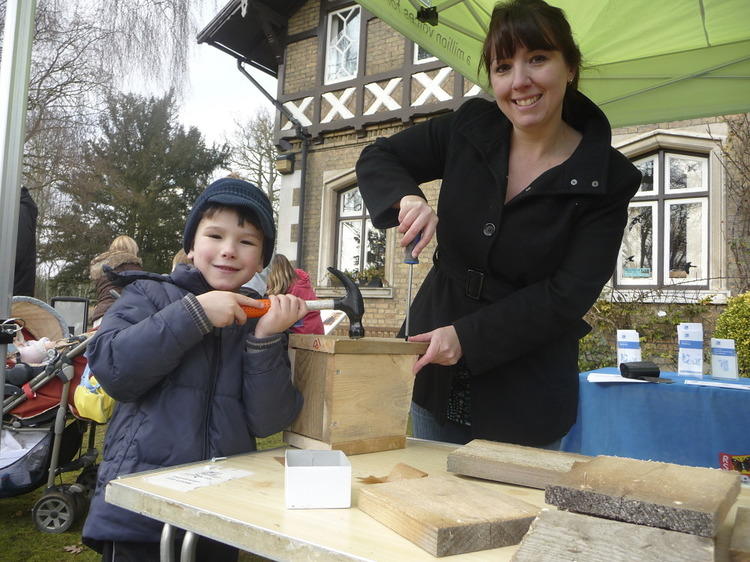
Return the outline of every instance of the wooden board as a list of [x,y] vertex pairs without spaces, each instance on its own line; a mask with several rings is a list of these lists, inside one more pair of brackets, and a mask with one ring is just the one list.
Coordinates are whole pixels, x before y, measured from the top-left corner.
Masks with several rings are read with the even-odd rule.
[[[331,354],[302,349],[294,349],[293,383],[304,397],[303,409],[288,429],[295,434],[319,441],[351,454],[389,449],[396,446],[403,447],[406,433],[414,379],[412,368],[417,359],[417,355],[379,354]],[[386,447],[381,449],[373,448],[379,441]],[[290,443],[302,447],[298,442]]]
[[612,519],[710,537],[716,536],[722,522],[740,492],[740,474],[716,469],[689,467],[666,463],[602,456],[583,463],[576,463],[569,473],[562,477],[559,484],[548,486],[545,492],[545,502],[563,509]]
[[401,449],[405,447],[406,437],[403,435],[379,437],[352,441],[330,443],[313,439],[290,431],[283,431],[283,441],[288,444],[294,447],[303,449],[324,450],[340,450],[347,455],[355,455],[373,452],[397,449]]
[[429,344],[410,342],[397,338],[380,338],[366,337],[358,339],[353,339],[343,336],[327,336],[308,334],[291,334],[290,339],[290,348],[303,349],[331,354],[344,354],[419,355],[424,354]]
[[704,537],[572,513],[544,509],[532,524],[513,558],[514,562],[538,562],[543,561],[566,562],[603,562],[626,561],[651,562],[713,562],[715,555],[714,540]]
[[538,512],[537,507],[502,492],[481,487],[476,483],[456,478],[429,476],[421,479],[402,480],[363,487],[360,491],[358,503],[360,509],[434,556],[445,556],[518,544]]
[[738,507],[729,550],[730,558],[731,562],[750,562],[750,508]]
[[541,489],[558,482],[561,476],[569,471],[575,462],[584,462],[592,458],[583,455],[535,448],[505,443],[476,439],[448,455],[447,470],[458,474]]

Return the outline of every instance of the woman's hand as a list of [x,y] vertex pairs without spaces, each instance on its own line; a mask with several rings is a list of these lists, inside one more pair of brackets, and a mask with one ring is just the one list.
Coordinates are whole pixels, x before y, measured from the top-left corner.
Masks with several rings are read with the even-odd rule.
[[288,295],[269,295],[268,299],[272,302],[269,311],[259,319],[255,329],[255,337],[260,338],[265,337],[282,332],[309,313],[305,301],[295,296],[287,294]]
[[420,253],[427,245],[435,234],[438,218],[436,214],[424,198],[414,195],[407,195],[402,198],[399,203],[399,212],[398,217],[399,225],[397,230],[403,234],[400,244],[404,248],[421,232],[421,239],[416,245],[412,253],[413,257],[418,257]]
[[423,367],[428,364],[432,363],[440,365],[455,365],[463,355],[461,345],[454,326],[444,326],[433,331],[408,337],[408,341],[413,342],[429,342],[428,348],[424,355],[416,362],[413,368],[413,373],[417,373]]

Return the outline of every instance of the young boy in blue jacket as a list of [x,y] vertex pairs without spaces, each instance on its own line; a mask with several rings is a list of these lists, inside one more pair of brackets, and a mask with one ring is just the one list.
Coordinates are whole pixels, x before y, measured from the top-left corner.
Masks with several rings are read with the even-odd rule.
[[[291,385],[285,330],[308,313],[304,300],[290,295],[271,296],[270,312],[256,320],[248,320],[240,305],[260,307],[259,302],[237,291],[270,261],[276,235],[271,204],[265,194],[251,183],[226,177],[211,184],[197,199],[186,222],[183,245],[194,266],[180,265],[168,276],[130,272],[120,275],[134,278],[108,312],[87,351],[89,365],[104,389],[118,402],[108,428],[96,489],[83,531],[84,543],[102,553],[104,560],[158,560],[161,523],[104,502],[104,489],[109,481],[120,475],[254,451],[256,436],[268,436],[291,424],[302,406],[301,394]],[[198,544],[198,560],[237,560],[237,550],[203,538]]]

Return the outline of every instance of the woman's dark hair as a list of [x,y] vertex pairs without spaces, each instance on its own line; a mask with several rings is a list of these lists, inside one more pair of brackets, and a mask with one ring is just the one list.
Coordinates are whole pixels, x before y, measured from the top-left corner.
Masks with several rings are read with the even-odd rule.
[[573,80],[569,85],[570,89],[577,90],[582,57],[581,53],[573,38],[571,29],[563,11],[556,7],[551,6],[542,0],[513,0],[497,4],[493,11],[488,32],[483,45],[480,63],[489,75],[493,59],[511,58],[520,45],[529,50],[556,50],[561,52],[566,63],[574,72]]

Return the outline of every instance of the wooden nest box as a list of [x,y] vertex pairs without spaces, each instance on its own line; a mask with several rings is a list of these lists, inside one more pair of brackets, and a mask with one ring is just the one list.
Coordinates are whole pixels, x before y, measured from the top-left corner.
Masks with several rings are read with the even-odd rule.
[[304,397],[304,404],[300,414],[284,434],[284,440],[292,446],[308,449],[338,449],[349,455],[404,448],[414,380],[412,369],[419,355],[426,351],[427,343],[410,343],[400,339],[388,338],[373,338],[351,339],[339,336],[307,335],[293,334],[290,338],[294,383]]

